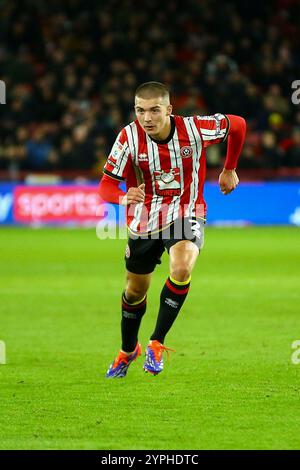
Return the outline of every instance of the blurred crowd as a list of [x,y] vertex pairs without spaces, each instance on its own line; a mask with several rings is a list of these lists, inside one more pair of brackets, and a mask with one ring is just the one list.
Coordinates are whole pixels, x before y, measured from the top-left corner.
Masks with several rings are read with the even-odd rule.
[[[0,79],[6,82],[6,105],[0,105],[0,170],[18,171],[91,170],[98,176],[119,129],[134,119],[133,108],[134,89],[142,82],[154,80],[166,83],[170,87],[174,113],[183,115],[221,113],[237,114],[246,118],[248,126],[247,140],[238,166],[244,168],[277,168],[283,166],[300,167],[300,106],[292,103],[292,82],[300,78],[300,9],[298,0],[274,0],[263,2],[200,0],[187,0],[180,2],[173,0],[146,0],[142,2],[111,0],[50,0],[25,0],[21,2],[0,0]],[[208,156],[208,166],[222,165],[225,147],[213,146]]]

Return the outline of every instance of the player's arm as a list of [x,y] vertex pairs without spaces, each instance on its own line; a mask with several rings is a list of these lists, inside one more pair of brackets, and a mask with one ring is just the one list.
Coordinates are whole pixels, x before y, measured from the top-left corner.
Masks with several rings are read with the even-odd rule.
[[226,115],[229,122],[229,126],[227,142],[227,153],[224,168],[219,177],[219,183],[221,191],[224,195],[226,195],[233,191],[239,183],[239,179],[236,172],[237,163],[244,143],[246,132],[246,122],[242,117],[234,115]]
[[130,187],[126,194],[119,186],[121,182],[126,180],[130,173],[134,171],[131,154],[130,153],[125,129],[122,129],[117,138],[112,148],[103,170],[104,174],[100,183],[98,191],[101,198],[110,203],[126,205],[143,202],[145,195],[144,191],[145,185],[141,184],[137,187]]
[[140,186],[136,187],[130,187],[126,194],[120,187],[119,189],[120,180],[113,178],[106,174],[104,174],[99,185],[98,192],[101,198],[108,202],[115,204],[128,205],[137,203],[144,202],[145,194],[144,190],[145,188],[145,184],[141,184]]
[[194,122],[201,136],[204,147],[222,142],[227,139],[228,142],[226,159],[223,171],[220,175],[219,180],[220,188],[223,194],[228,194],[235,189],[239,181],[235,170],[237,166],[238,159],[245,139],[246,129],[246,122],[242,117],[233,115],[226,115],[218,113],[212,116],[194,116]]

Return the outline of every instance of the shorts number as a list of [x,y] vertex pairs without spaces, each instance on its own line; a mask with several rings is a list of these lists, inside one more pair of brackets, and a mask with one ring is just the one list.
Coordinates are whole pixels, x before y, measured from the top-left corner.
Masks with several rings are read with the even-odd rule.
[[192,219],[189,219],[189,221],[191,224],[191,230],[194,236],[200,239],[201,237],[201,229],[200,224],[199,222]]

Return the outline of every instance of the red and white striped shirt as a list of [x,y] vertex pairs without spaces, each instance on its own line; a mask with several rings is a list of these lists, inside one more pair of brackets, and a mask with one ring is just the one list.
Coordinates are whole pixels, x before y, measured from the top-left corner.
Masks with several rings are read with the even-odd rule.
[[[175,115],[171,117],[171,131],[169,137],[164,141],[156,141],[151,139],[136,120],[122,129],[113,146],[104,168],[104,173],[118,180],[126,180],[127,190],[133,186],[138,186],[141,182],[145,182],[145,199],[144,203],[127,206],[127,221],[129,230],[135,233],[155,232],[170,225],[176,219],[182,217],[190,217],[205,218],[206,212],[206,204],[203,197],[203,189],[206,172],[205,150],[207,146],[221,142],[226,139],[229,129],[229,121],[226,115],[216,114],[212,116],[198,116],[184,117]],[[141,174],[143,181],[138,181]]]

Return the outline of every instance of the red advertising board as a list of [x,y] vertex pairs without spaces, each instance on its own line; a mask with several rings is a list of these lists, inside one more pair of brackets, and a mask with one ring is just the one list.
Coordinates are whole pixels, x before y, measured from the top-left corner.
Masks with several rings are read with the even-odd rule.
[[105,203],[101,203],[101,199],[97,193],[97,186],[79,186],[73,185],[67,186],[17,186],[14,191],[14,220],[21,223],[48,222],[77,222],[81,223],[88,222],[97,222],[103,217]]

